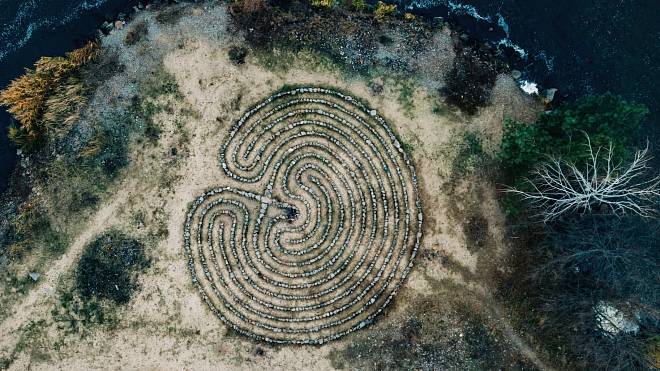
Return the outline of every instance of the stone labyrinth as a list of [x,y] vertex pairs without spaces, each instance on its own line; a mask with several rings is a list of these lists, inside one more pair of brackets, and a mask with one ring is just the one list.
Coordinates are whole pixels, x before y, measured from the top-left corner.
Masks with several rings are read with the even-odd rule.
[[350,96],[324,88],[298,88],[273,95],[246,112],[231,129],[219,152],[220,166],[229,179],[226,185],[205,192],[192,203],[184,227],[184,247],[193,281],[203,299],[216,316],[237,332],[257,340],[287,344],[321,344],[370,325],[391,301],[412,267],[421,236],[422,212],[417,190],[417,178],[412,164],[389,126],[377,113]]

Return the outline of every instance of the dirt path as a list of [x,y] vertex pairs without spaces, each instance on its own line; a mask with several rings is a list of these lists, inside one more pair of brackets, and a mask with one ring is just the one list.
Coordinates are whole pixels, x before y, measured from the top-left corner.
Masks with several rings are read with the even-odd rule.
[[536,351],[529,346],[526,341],[519,336],[508,319],[503,315],[503,311],[500,305],[491,298],[486,298],[486,300],[489,304],[489,308],[495,320],[500,324],[500,328],[508,339],[510,339],[512,345],[541,371],[554,371],[554,369],[543,362],[538,355]]
[[[40,280],[22,301],[14,305],[13,314],[0,323],[0,357],[10,356],[21,337],[18,332],[22,326],[30,320],[34,320],[44,313],[43,306],[55,293],[57,284],[62,274],[69,270],[81,253],[85,245],[95,236],[107,228],[120,205],[126,201],[128,192],[120,191],[117,197],[112,197],[109,202],[104,205],[90,218],[82,232],[69,247],[68,251],[52,264],[49,270],[41,276]],[[135,179],[130,179],[124,186],[117,188],[121,190],[131,189],[135,185]]]

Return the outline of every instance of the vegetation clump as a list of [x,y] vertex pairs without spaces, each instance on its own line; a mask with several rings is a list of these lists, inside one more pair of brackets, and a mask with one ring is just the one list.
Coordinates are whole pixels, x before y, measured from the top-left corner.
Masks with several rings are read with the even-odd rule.
[[543,241],[537,245],[532,245],[533,263],[530,270],[524,270],[522,274],[531,277],[525,290],[532,305],[544,338],[566,345],[572,360],[582,369],[594,369],[606,364],[613,370],[641,370],[652,369],[653,357],[651,350],[660,335],[660,317],[658,313],[660,285],[656,275],[660,267],[660,254],[657,248],[660,244],[660,224],[655,220],[645,219],[639,216],[613,217],[609,215],[586,215],[572,217],[545,227]]
[[96,238],[91,244],[86,247],[78,264],[76,278],[77,288],[83,298],[97,298],[110,300],[118,304],[123,304],[128,302],[138,285],[137,280],[138,273],[149,265],[144,249],[143,243],[118,231],[110,231]]
[[241,65],[245,63],[245,59],[247,56],[248,52],[247,48],[246,48],[242,46],[237,46],[235,45],[229,48],[228,55],[231,62],[236,65]]
[[368,3],[364,0],[348,0],[347,4],[349,8],[359,12],[363,12],[367,10],[370,7]]
[[[529,369],[530,365],[523,360],[518,358],[504,338],[488,320],[482,309],[478,309],[471,299],[465,300],[455,297],[455,290],[465,290],[458,287],[451,287],[451,291],[439,290],[438,295],[448,295],[446,299],[440,300],[436,298],[415,299],[407,309],[408,313],[394,323],[389,323],[368,333],[356,335],[354,339],[344,347],[333,350],[329,355],[332,366],[337,369],[382,370],[460,370]],[[466,298],[473,298],[475,294],[464,292]]]
[[[42,139],[47,130],[60,123],[56,119],[69,113],[70,107],[79,107],[82,101],[81,86],[77,80],[69,80],[81,67],[95,59],[98,54],[99,46],[97,42],[90,42],[83,47],[68,53],[63,57],[42,57],[35,64],[35,69],[27,69],[25,74],[12,81],[8,87],[0,92],[0,104],[6,106],[8,111],[18,120],[19,126],[10,127],[9,137],[18,145],[24,148],[29,149]],[[61,93],[55,98],[51,98],[54,93]],[[65,120],[66,123],[73,120]]]
[[[552,158],[580,166],[591,161],[591,154],[588,148],[607,150],[612,145],[611,163],[618,164],[632,158],[634,154],[633,146],[638,142],[641,123],[647,112],[646,108],[611,94],[579,98],[574,104],[565,104],[550,112],[543,114],[532,124],[506,120],[498,156],[506,183],[522,191],[529,191],[530,187],[526,179],[534,169],[546,163],[547,159]],[[507,194],[503,199],[506,211],[511,216],[521,215],[524,208],[518,197]]]
[[24,205],[11,226],[11,242],[5,247],[6,251],[0,251],[0,253],[5,252],[11,260],[19,260],[28,252],[35,248],[35,246],[44,246],[46,253],[57,255],[65,250],[67,245],[67,239],[62,233],[55,230],[49,217],[38,203],[34,202]]
[[414,14],[407,12],[404,15],[404,19],[408,21],[413,21],[417,18],[416,17]]
[[476,114],[478,108],[487,104],[490,98],[491,91],[498,74],[503,71],[503,67],[496,57],[494,57],[491,50],[485,49],[478,45],[468,45],[458,44],[456,52],[457,56],[452,69],[447,77],[446,85],[442,90],[447,99],[447,102],[458,107],[464,112],[470,115]]
[[268,7],[268,2],[265,0],[233,0],[231,3],[231,7],[232,11],[236,14],[248,14],[260,12],[264,10]]
[[622,98],[611,94],[581,98],[573,104],[566,104],[548,113],[542,114],[534,124],[528,124],[509,120],[505,122],[499,157],[506,172],[523,176],[550,155],[560,157],[564,160],[579,164],[589,159],[589,154],[585,149],[590,141],[593,148],[608,148],[611,143],[613,148],[612,157],[614,164],[629,159],[633,153],[632,149],[639,137],[640,126],[648,110],[643,106],[623,100]]
[[395,14],[397,10],[396,4],[387,4],[381,1],[378,1],[375,8],[374,13],[374,18],[378,21],[383,21],[387,17],[391,16]]
[[452,177],[463,177],[469,173],[473,173],[486,163],[488,159],[483,147],[482,140],[474,133],[469,132],[465,133],[457,144],[457,152],[454,160],[452,163]]
[[318,8],[324,8],[328,9],[333,7],[335,4],[335,0],[311,0],[311,5]]

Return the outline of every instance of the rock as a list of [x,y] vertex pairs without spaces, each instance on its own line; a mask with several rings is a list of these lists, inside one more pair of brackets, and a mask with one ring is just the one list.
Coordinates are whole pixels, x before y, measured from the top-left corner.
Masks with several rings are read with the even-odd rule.
[[558,90],[559,89],[553,88],[549,89],[547,89],[542,92],[541,97],[543,103],[547,105],[551,103],[554,99],[555,95]]
[[519,83],[520,88],[526,93],[530,95],[538,95],[539,93],[538,85],[534,82],[529,81],[525,80],[520,80]]
[[120,20],[116,20],[114,24],[114,28],[117,30],[119,30],[123,29],[125,22]]
[[101,26],[101,31],[106,34],[110,32],[113,29],[114,25],[106,21],[104,21]]
[[609,303],[600,301],[594,309],[598,323],[598,329],[605,334],[613,335],[617,335],[622,332],[628,334],[638,334],[640,327],[635,318],[628,316],[624,312],[613,306]]
[[30,272],[29,275],[30,278],[35,282],[39,279],[40,275],[38,272]]
[[380,79],[376,79],[369,84],[369,86],[373,94],[378,95],[382,93],[384,89],[382,81]]
[[522,75],[521,71],[515,69],[511,71],[511,76],[515,79],[517,80],[521,78],[522,76]]
[[263,356],[265,353],[263,349],[261,347],[257,346],[255,349],[255,354],[258,356]]

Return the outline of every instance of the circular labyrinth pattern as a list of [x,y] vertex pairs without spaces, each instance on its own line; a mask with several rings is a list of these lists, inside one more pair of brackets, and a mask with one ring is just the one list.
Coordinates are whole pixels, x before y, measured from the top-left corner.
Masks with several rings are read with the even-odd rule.
[[220,149],[219,161],[231,184],[206,191],[191,204],[184,227],[184,247],[193,281],[207,305],[222,321],[239,333],[263,341],[290,344],[321,344],[362,328],[373,322],[393,298],[412,266],[421,236],[422,213],[417,191],[417,178],[412,164],[389,126],[376,112],[348,95],[322,88],[298,88],[273,95],[246,112],[232,128]]

